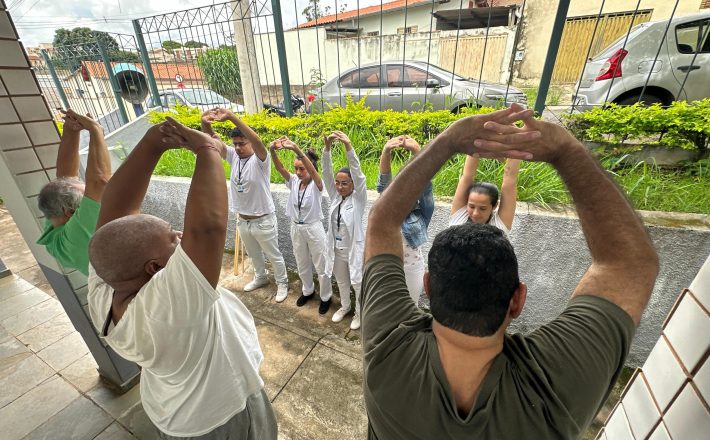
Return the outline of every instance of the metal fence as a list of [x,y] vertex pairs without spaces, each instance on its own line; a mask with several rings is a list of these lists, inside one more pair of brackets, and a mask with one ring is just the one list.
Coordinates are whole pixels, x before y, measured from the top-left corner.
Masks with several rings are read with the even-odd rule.
[[[411,0],[381,1],[373,6],[361,7],[358,0],[347,9],[342,0],[308,2],[310,10],[300,11],[296,1],[240,0],[133,20],[135,35],[116,35],[92,45],[56,48],[36,70],[51,107],[69,106],[104,117],[112,128],[155,106],[166,108],[180,104],[206,109],[218,105],[256,112],[264,105],[282,107],[289,114],[292,94],[308,100],[299,110],[314,111],[345,103],[348,95],[376,109],[413,110],[447,108],[454,111],[462,106],[501,105],[526,101],[526,95],[512,84],[520,79],[521,63],[532,63],[520,41],[536,26],[534,20],[551,20],[550,14],[528,14],[526,0]],[[569,17],[569,1],[560,1],[543,69],[530,94],[537,111],[570,112],[611,101],[627,104],[640,101],[667,104],[676,99],[694,99],[700,83],[710,46],[710,13],[682,23],[676,20],[679,0],[654,28],[652,50],[639,56],[635,38],[656,16],[638,0],[633,10],[618,10],[618,4],[602,0],[597,14]],[[621,63],[625,56],[642,60],[621,78]],[[562,99],[547,96],[551,84],[565,92]],[[671,51],[680,53],[677,61],[668,58]]]

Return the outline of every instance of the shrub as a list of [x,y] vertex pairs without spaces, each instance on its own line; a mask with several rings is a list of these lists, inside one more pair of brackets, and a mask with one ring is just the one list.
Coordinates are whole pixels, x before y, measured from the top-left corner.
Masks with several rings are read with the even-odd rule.
[[657,144],[669,147],[677,147],[697,150],[697,159],[703,159],[709,156],[710,128],[710,98],[688,103],[683,101],[675,102],[666,109],[657,104],[647,107],[637,104],[630,106],[620,106],[613,104],[603,108],[595,108],[590,111],[567,116],[567,125],[579,139],[595,141],[604,141],[623,145],[630,140]]

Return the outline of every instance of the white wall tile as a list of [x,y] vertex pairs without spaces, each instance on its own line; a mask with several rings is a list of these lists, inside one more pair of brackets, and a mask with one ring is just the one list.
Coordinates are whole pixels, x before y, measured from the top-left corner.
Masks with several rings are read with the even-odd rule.
[[21,124],[15,124],[11,125],[0,125],[0,149],[5,150],[29,146],[31,146],[30,140]]
[[17,97],[11,98],[14,104],[18,114],[23,122],[46,120],[51,119],[51,116],[47,108],[47,106],[44,100],[41,96],[37,95],[38,96],[22,97]]
[[39,94],[40,92],[30,69],[25,70],[0,70],[0,74],[7,88],[8,92],[14,95],[22,95]]
[[47,175],[48,175],[50,180],[52,180],[56,179],[56,168],[49,168],[51,169],[46,169]]
[[44,171],[40,171],[36,172],[15,176],[15,180],[20,190],[25,197],[38,194],[43,186],[49,181]]
[[710,310],[710,257],[709,255],[689,288],[700,302],[706,309]]
[[24,173],[24,172],[40,170],[42,167],[32,148],[25,148],[27,149],[16,150],[4,152],[5,159],[9,169],[14,173]]
[[639,373],[627,388],[622,402],[629,424],[636,439],[644,438],[651,433],[652,429],[661,417],[643,378]]
[[[27,204],[35,217],[38,218],[43,217],[44,215],[39,208],[38,205],[37,197],[36,196],[32,196],[30,197],[26,197],[25,199]],[[42,219],[39,224],[42,225],[44,224],[44,220]]]
[[706,403],[710,403],[710,363],[706,360],[705,362],[693,379],[695,385],[704,399]]
[[18,38],[13,28],[7,13],[5,12],[0,12],[0,38]]
[[647,380],[649,387],[655,398],[661,410],[665,409],[677,393],[681,389],[687,378],[678,361],[663,337],[660,337],[643,366],[643,373]]
[[710,415],[703,405],[695,391],[690,384],[687,384],[681,393],[671,406],[664,417],[664,421],[672,438],[677,439],[701,439],[706,438],[710,432]]
[[602,429],[598,434],[595,440],[608,440],[607,436],[606,435],[604,430]]
[[9,98],[0,98],[0,123],[14,123],[20,121],[15,111]]
[[83,286],[87,286],[87,277],[80,272],[76,270],[66,271],[67,277],[72,288],[76,289]]
[[59,145],[60,144],[53,144],[34,148],[44,168],[51,168],[56,166],[56,161]]
[[7,91],[1,81],[0,83],[0,96],[5,96],[7,95]]
[[53,122],[49,121],[44,122],[34,122],[25,124],[28,134],[34,145],[49,144],[59,142],[59,136],[56,127]]
[[692,373],[694,369],[710,345],[710,319],[691,295],[685,294],[663,331],[671,345],[678,355],[688,371]]
[[664,424],[660,423],[655,429],[651,435],[647,440],[672,440]]
[[610,440],[635,440],[631,432],[624,410],[623,405],[619,404],[614,411],[607,422],[605,429],[605,435]]
[[23,50],[18,41],[0,40],[0,67],[29,67]]

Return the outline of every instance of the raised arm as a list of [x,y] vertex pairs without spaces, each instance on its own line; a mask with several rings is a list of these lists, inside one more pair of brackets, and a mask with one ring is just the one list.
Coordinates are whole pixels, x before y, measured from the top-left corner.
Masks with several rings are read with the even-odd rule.
[[377,192],[381,194],[389,185],[392,179],[391,162],[391,155],[393,150],[398,147],[403,145],[404,141],[404,136],[398,136],[388,140],[385,144],[380,157],[378,178],[377,185]]
[[227,192],[222,165],[223,150],[227,147],[223,143],[202,132],[185,127],[169,117],[164,131],[172,144],[186,144],[196,155],[196,164],[186,202],[184,228],[181,243],[183,249],[214,289],[217,286],[221,269],[227,225]]
[[[366,236],[365,263],[373,257],[380,254],[392,254],[402,258],[402,246],[400,226],[424,189],[430,182],[433,177],[452,155],[458,153],[475,154],[505,154],[517,157],[528,157],[513,148],[500,146],[497,153],[473,147],[476,138],[491,138],[500,139],[497,133],[483,128],[485,122],[495,120],[507,124],[533,112],[522,109],[515,105],[507,109],[492,113],[464,118],[454,123],[439,136],[407,166],[403,168],[388,190],[377,200],[370,211]],[[540,135],[534,131],[513,134],[515,140],[531,139]]]
[[462,176],[459,180],[452,203],[451,213],[453,214],[463,207],[467,205],[468,201],[468,193],[476,174],[478,166],[479,159],[478,155],[468,155],[465,160]]
[[62,111],[62,115],[64,120],[63,130],[58,150],[56,162],[56,178],[69,177],[79,178],[79,173],[80,161],[79,154],[80,132],[83,128],[81,124],[72,116],[76,113],[70,111],[66,112]]
[[169,149],[177,147],[165,143],[160,128],[164,124],[159,124],[149,128],[143,137],[112,177],[105,189],[102,199],[102,204],[96,229],[115,219],[129,215],[138,214],[150,181],[152,173],[162,154]]
[[[572,196],[593,262],[576,288],[573,295],[592,295],[604,298],[626,311],[637,325],[650,297],[658,271],[658,257],[647,232],[624,194],[578,140],[560,126],[526,117],[524,130],[533,130],[541,132],[542,136],[527,145],[517,145],[533,154],[533,160],[544,161],[553,165],[561,176]],[[503,133],[514,133],[520,130],[513,127],[506,127],[493,123],[487,123],[486,128]],[[500,144],[490,141],[476,141],[477,145],[484,148],[496,148]]]
[[336,138],[334,134],[324,135],[324,148],[322,154],[322,170],[323,182],[331,202],[338,196],[338,193],[335,184],[331,152],[332,144]]
[[323,188],[323,182],[320,175],[311,161],[307,155],[303,153],[299,146],[292,141],[288,137],[284,137],[282,142],[283,148],[293,151],[297,158],[301,161],[311,177],[313,181],[318,188],[318,190],[322,192]]
[[201,131],[211,136],[217,135],[216,134],[213,129],[212,124],[216,119],[215,111],[218,109],[212,109],[204,112],[201,116]]
[[498,209],[498,215],[508,229],[512,229],[512,224],[514,219],[517,199],[517,179],[520,167],[520,160],[512,159],[508,159],[505,164],[504,175],[501,190],[500,205]]
[[273,162],[276,169],[288,185],[289,181],[290,183],[291,176],[290,172],[286,169],[278,156],[277,151],[278,150],[283,148],[282,143],[282,138],[275,140],[270,144],[271,156]]
[[268,152],[267,149],[256,132],[232,112],[222,108],[218,108],[213,110],[215,116],[215,120],[222,122],[229,120],[239,129],[252,146],[257,157],[263,162],[267,157]]
[[341,141],[345,146],[348,163],[354,186],[354,191],[357,197],[366,200],[367,198],[367,192],[366,177],[361,169],[359,160],[355,151],[353,148],[352,143],[347,135],[341,131],[335,131],[334,133],[339,141]]
[[101,202],[103,194],[111,176],[112,172],[111,162],[108,147],[105,141],[103,127],[96,121],[89,117],[81,115],[70,110],[66,113],[72,116],[82,127],[88,130],[90,136],[85,179],[85,191],[84,195],[97,202]]

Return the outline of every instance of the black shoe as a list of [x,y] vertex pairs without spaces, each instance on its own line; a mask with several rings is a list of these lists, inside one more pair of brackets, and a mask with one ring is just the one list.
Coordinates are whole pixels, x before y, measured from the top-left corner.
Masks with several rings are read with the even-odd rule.
[[330,299],[327,301],[321,301],[319,308],[319,314],[322,315],[326,314],[330,307],[331,301]]
[[306,296],[302,294],[301,295],[298,299],[297,298],[296,305],[299,307],[301,307],[306,304],[309,300],[313,298],[314,295],[313,294]]

